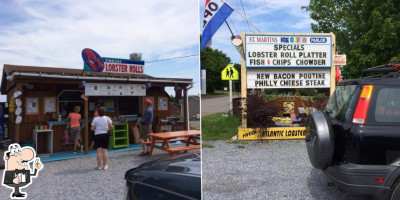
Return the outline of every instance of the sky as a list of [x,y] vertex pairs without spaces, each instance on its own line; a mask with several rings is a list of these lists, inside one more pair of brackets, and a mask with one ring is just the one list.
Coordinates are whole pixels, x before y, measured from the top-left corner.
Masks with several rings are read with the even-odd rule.
[[[310,24],[314,21],[309,18],[309,13],[301,9],[302,6],[308,6],[310,0],[223,0],[226,2],[232,7],[250,20],[261,32],[266,33],[312,33]],[[211,48],[220,50],[226,53],[231,59],[232,63],[236,63],[240,64],[240,55],[236,49],[232,44],[230,38],[232,34],[229,30],[227,25],[223,24],[215,34],[212,39],[212,43]],[[239,35],[243,32],[259,32],[249,24],[248,24],[244,18],[240,16],[237,12],[233,11],[227,21],[234,35]],[[200,19],[203,20],[205,0],[200,0]],[[200,23],[200,30],[203,31],[202,23]]]
[[[194,84],[188,95],[199,95],[199,17],[198,0],[176,0],[172,1],[156,0],[147,1],[133,0],[115,0],[111,1],[101,0],[59,0],[55,1],[41,0],[1,0],[0,5],[0,66],[2,70],[4,64],[83,69],[83,62],[81,53],[84,48],[90,48],[96,51],[101,57],[122,58],[128,59],[130,53],[143,53],[142,60],[149,63],[145,64],[145,73],[154,77],[177,78],[188,78],[193,79]],[[185,56],[194,55],[190,57],[166,61],[148,62],[158,60]],[[173,88],[168,88],[167,92],[174,95]],[[4,94],[0,100],[5,101]]]

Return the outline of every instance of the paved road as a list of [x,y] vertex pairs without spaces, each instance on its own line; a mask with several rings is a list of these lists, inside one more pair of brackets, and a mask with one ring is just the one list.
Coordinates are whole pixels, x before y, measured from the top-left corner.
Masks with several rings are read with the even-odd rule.
[[[201,114],[202,116],[215,113],[222,112],[228,112],[229,110],[229,95],[219,95],[219,96],[203,98],[201,100]],[[236,98],[237,96],[238,95],[233,95],[233,98]]]
[[331,200],[357,200],[366,199],[341,193],[336,187],[329,187],[328,184],[330,182],[321,170],[314,169],[309,162],[305,145],[303,140],[275,140],[262,142],[256,141],[242,142],[238,143],[234,142],[218,141],[203,141],[203,144],[207,144],[214,145],[214,148],[203,148],[202,153],[202,173],[203,195],[203,200],[225,199],[225,200],[248,199],[257,200],[274,199],[279,199],[290,200],[294,199],[311,200],[318,200],[322,199]]
[[[109,154],[109,170],[95,170],[94,168],[97,164],[95,156],[91,157],[79,158],[62,161],[50,162],[44,163],[44,168],[40,171],[38,177],[32,179],[32,184],[26,188],[21,189],[21,191],[28,194],[28,199],[43,199],[47,200],[58,199],[86,199],[84,200],[93,199],[123,199],[125,192],[125,182],[124,175],[127,170],[138,166],[141,164],[152,160],[170,157],[167,153],[156,149],[151,157],[145,157],[137,156],[140,150],[120,152],[114,152]],[[12,189],[4,187],[0,183],[0,199],[8,199]],[[199,149],[194,151],[189,151],[189,153],[200,153]],[[0,170],[1,178],[3,175],[3,170]]]

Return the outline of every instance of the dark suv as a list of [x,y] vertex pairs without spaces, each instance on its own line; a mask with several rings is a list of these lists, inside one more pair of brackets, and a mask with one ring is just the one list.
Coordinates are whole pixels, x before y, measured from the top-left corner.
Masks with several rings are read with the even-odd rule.
[[343,81],[339,83],[334,93],[330,98],[324,111],[318,111],[311,114],[307,120],[306,139],[306,144],[309,158],[311,163],[315,168],[322,169],[327,176],[343,191],[366,195],[380,199],[400,199],[400,75],[397,71],[376,76]]

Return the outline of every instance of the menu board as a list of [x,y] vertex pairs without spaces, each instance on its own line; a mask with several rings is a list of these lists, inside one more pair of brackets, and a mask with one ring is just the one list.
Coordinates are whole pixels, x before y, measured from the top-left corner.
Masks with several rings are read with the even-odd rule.
[[26,113],[27,115],[34,114],[38,114],[38,98],[36,97],[27,97],[26,100]]
[[247,68],[330,68],[332,65],[332,36],[330,35],[307,34],[303,35],[289,35],[267,34],[245,34],[245,62]]
[[45,110],[44,112],[46,113],[51,112],[55,112],[56,110],[55,105],[56,105],[55,101],[56,103],[55,97],[44,97],[44,106]]
[[125,84],[93,83],[86,83],[85,90],[85,95],[88,96],[146,96],[146,85],[144,84]]
[[158,110],[168,110],[168,98],[166,97],[159,97],[158,100],[159,101],[158,104]]

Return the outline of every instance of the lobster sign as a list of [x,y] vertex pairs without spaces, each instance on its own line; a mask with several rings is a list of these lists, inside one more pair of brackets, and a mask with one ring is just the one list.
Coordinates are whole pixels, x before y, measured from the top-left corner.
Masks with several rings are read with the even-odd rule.
[[143,74],[144,72],[144,61],[142,60],[134,60],[124,59],[112,58],[100,57],[98,53],[97,54],[94,50],[87,48],[85,48],[82,52],[82,57],[84,61],[84,71],[104,72],[113,73],[136,74]]

